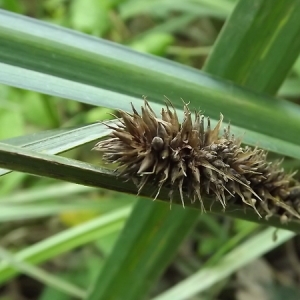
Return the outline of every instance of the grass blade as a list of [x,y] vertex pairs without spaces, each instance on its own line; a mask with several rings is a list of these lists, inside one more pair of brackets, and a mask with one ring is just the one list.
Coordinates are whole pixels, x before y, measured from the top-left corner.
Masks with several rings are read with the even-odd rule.
[[268,228],[237,247],[225,256],[215,265],[200,270],[190,277],[173,288],[161,294],[152,300],[171,300],[188,299],[197,294],[204,291],[213,285],[229,276],[242,267],[246,265],[255,259],[260,257],[271,250],[295,236],[295,233],[284,230],[279,230],[276,234],[276,242],[273,239],[275,228]]
[[86,292],[78,287],[72,284],[54,276],[43,270],[20,260],[10,253],[4,249],[5,248],[0,247],[0,257],[21,273],[23,273],[43,283],[48,286],[52,287],[64,293],[81,299],[86,295]]
[[86,300],[114,299],[118,299],[121,294],[123,299],[140,299],[144,297],[157,279],[175,255],[180,244],[187,235],[197,220],[199,215],[196,210],[184,210],[180,207],[174,206],[171,211],[168,204],[164,203],[153,203],[142,198],[137,204],[131,214],[122,233],[119,238],[112,252],[101,271]]
[[[131,194],[135,195],[138,191],[132,182],[125,182],[121,179],[116,177],[114,172],[106,169],[94,166],[90,164],[67,158],[33,152],[29,150],[16,147],[10,145],[0,144],[0,167],[2,167],[35,175],[48,177],[89,186],[99,187]],[[269,220],[259,219],[254,211],[249,209],[245,210],[237,206],[231,205],[225,212],[226,216],[230,216],[251,221],[262,224],[266,224],[295,231],[300,232],[299,222],[296,220],[291,221],[288,225],[281,223],[279,218],[275,216]],[[224,214],[223,206],[219,203],[215,203],[212,207],[210,199],[203,199],[206,210],[220,214]],[[147,185],[139,195],[151,198],[153,193],[153,186]],[[168,190],[162,188],[159,199],[169,203]],[[191,203],[186,200],[186,206],[192,207],[201,211],[200,203]],[[181,205],[180,197],[178,193],[174,193],[174,203]]]
[[[272,94],[276,93],[294,63],[299,56],[300,46],[299,33],[300,35],[300,3],[298,0],[284,1],[245,0],[238,3],[223,29],[214,48],[206,64],[205,70],[213,74],[233,81],[241,85],[249,87],[259,92],[266,92]],[[256,80],[259,76],[260,80]]]
[[50,185],[46,187],[36,189],[28,190],[24,193],[23,191],[12,194],[8,196],[2,196],[0,199],[0,204],[20,204],[37,202],[45,200],[45,196],[47,199],[51,198],[55,198],[59,195],[62,198],[72,195],[79,195],[85,193],[91,192],[96,190],[96,188],[86,187],[88,186],[77,185],[69,183],[65,183],[59,184]]
[[[108,213],[92,220],[77,226],[66,230],[31,246],[15,254],[15,258],[19,260],[34,264],[44,262],[61,254],[100,238],[106,235],[121,229],[124,223],[124,221],[128,216],[131,210],[131,207],[127,207],[115,211],[111,213]],[[6,262],[2,261],[0,264],[0,283],[3,283],[19,273]]]
[[[11,139],[0,141],[3,143],[11,145],[15,145],[39,152],[50,154],[58,154],[89,142],[99,139],[107,134],[111,131],[103,124],[97,123],[78,128],[72,129],[65,129],[51,130],[42,132],[35,134],[13,138]],[[10,170],[0,169],[0,176],[4,175],[10,172]]]
[[[292,103],[257,94],[241,88],[230,82],[215,78],[197,70],[160,58],[136,52],[116,44],[42,22],[0,10],[0,69],[0,82],[10,85],[38,91],[43,93],[80,101],[90,104],[129,110],[131,101],[135,103],[143,95],[147,95],[152,102],[161,103],[163,95],[170,97],[177,108],[182,107],[181,97],[190,102],[192,106],[204,110],[206,114],[213,118],[218,119],[220,111],[234,124],[242,128],[252,130],[296,144],[300,144],[296,130],[300,128],[300,108]],[[289,115],[288,121],[284,115]],[[123,94],[121,100],[119,92]]]

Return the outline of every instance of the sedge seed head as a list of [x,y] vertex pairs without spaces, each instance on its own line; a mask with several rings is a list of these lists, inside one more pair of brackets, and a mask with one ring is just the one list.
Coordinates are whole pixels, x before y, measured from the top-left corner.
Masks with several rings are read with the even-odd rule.
[[202,197],[209,197],[220,202],[224,208],[224,210],[229,201],[242,206],[247,205],[254,209],[259,216],[263,215],[267,218],[275,214],[281,215],[283,219],[294,217],[300,218],[300,189],[297,182],[281,168],[281,162],[270,163],[266,161],[267,153],[262,149],[247,147],[241,147],[241,140],[231,135],[229,125],[220,133],[223,118],[222,114],[215,128],[211,128],[210,119],[205,117],[199,112],[191,113],[187,104],[184,104],[184,117],[181,123],[178,118],[176,112],[170,101],[161,111],[161,116],[158,118],[146,100],[139,114],[132,105],[132,114],[120,110],[120,123],[114,127],[109,127],[113,130],[106,140],[101,141],[96,144],[94,149],[103,153],[103,159],[110,163],[117,163],[120,174],[123,178],[135,180],[139,193],[147,183],[157,186],[155,200],[159,195],[160,191],[163,186],[170,189],[169,197],[172,202],[173,191],[179,191],[183,207],[185,198],[189,199],[193,202],[200,201],[204,211]]

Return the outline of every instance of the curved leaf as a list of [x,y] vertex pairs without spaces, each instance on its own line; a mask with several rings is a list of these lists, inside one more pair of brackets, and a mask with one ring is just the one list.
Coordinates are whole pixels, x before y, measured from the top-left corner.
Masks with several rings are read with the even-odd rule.
[[[39,152],[50,154],[57,154],[84,144],[98,139],[108,134],[111,131],[103,124],[97,123],[73,129],[59,129],[46,131],[24,136],[14,138],[1,141],[2,143],[19,146],[32,150]],[[4,175],[10,172],[9,170],[0,169],[0,176]]]
[[[213,118],[218,119],[220,111],[237,126],[299,145],[297,129],[300,130],[300,108],[292,103],[255,93],[237,86],[231,82],[222,80],[191,68],[160,58],[136,52],[116,44],[32,19],[6,12],[0,10],[0,69],[0,82],[10,85],[34,90],[49,94],[77,100],[87,103],[128,110],[130,106],[129,102],[138,99],[143,95],[147,95],[152,102],[161,103],[164,94],[173,100],[175,107],[182,107],[181,97],[190,102],[193,107],[200,107],[208,115]],[[123,94],[121,100],[119,92]]]
[[[272,1],[250,0],[239,1],[230,17],[227,21],[209,58],[204,69],[215,75],[231,80],[241,85],[249,87],[256,91],[274,94],[279,88],[294,63],[299,56],[300,48],[300,39],[298,38],[300,34],[300,2],[296,0],[285,1],[285,0]],[[260,80],[256,80],[259,76]]]
[[176,253],[179,246],[196,222],[199,216],[198,212],[195,210],[184,211],[181,207],[174,207],[171,212],[168,204],[164,203],[152,203],[145,199],[140,199],[136,205],[127,221],[124,229],[99,275],[97,279],[91,288],[89,294],[86,299],[90,300],[111,299],[118,299],[121,294],[123,299],[141,299],[148,291],[152,287],[154,282],[167,266]]
[[207,267],[200,270],[191,276],[186,280],[180,283],[173,288],[152,299],[156,300],[189,299],[199,293],[204,291],[220,281],[223,280],[235,272],[255,259],[260,257],[271,250],[287,241],[296,235],[290,231],[282,230],[276,232],[276,240],[273,239],[275,230],[274,228],[268,228],[250,239],[234,249],[222,258],[216,265]]
[[[35,264],[43,262],[55,257],[61,254],[98,239],[106,235],[121,229],[124,223],[124,221],[128,216],[131,210],[131,207],[126,207],[104,215],[64,231],[35,244],[15,254],[15,257],[20,260]],[[19,273],[6,262],[2,261],[0,264],[0,283],[4,282],[16,275]]]
[[[33,152],[27,149],[23,149],[13,146],[0,143],[0,167],[8,168],[12,170],[24,172],[40,176],[44,176],[80,184],[89,186],[105,188],[135,195],[137,190],[133,183],[128,181],[124,182],[122,179],[116,177],[113,171],[94,166],[90,164],[67,158]],[[204,199],[204,204],[207,209],[213,213],[224,214],[238,218],[253,221],[257,223],[265,224],[300,232],[300,221],[294,220],[288,223],[288,225],[281,223],[278,217],[274,216],[269,220],[259,219],[256,213],[251,209],[242,209],[238,206],[232,205],[224,211],[222,206],[219,202],[212,205],[211,199]],[[140,195],[151,198],[153,194],[153,186],[147,184]],[[168,189],[163,188],[158,198],[161,200],[169,203]],[[202,211],[200,203],[191,203],[186,200],[186,206]],[[174,193],[174,204],[181,204],[179,193]]]

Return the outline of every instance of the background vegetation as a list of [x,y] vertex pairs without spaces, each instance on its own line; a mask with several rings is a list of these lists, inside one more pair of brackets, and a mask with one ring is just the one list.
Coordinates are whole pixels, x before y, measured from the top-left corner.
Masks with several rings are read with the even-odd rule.
[[[211,210],[217,214],[200,214],[198,209],[183,209],[175,204],[170,211],[169,203],[134,197],[135,190],[132,184],[116,180],[109,170],[101,168],[101,157],[90,151],[95,141],[107,134],[105,126],[95,122],[110,118],[108,113],[118,108],[129,110],[131,101],[138,107],[142,104],[142,95],[146,95],[156,111],[162,106],[164,94],[170,98],[181,114],[181,98],[191,102],[191,107],[200,108],[215,121],[222,111],[236,135],[243,135],[246,144],[259,146],[270,151],[270,159],[286,156],[284,165],[287,170],[298,170],[300,156],[299,61],[300,5],[298,0],[285,1],[241,0],[181,0],[125,0],[46,0],[42,1],[16,0],[0,0],[0,83],[0,164],[1,168],[0,211],[0,285],[0,300],[37,299],[45,300],[96,299],[280,299],[299,299],[300,264],[298,256],[299,240],[294,234],[300,230],[297,221],[283,226],[276,217],[267,222],[233,207],[224,213],[216,204]],[[149,196],[151,191],[149,186],[142,196]],[[287,229],[275,231],[270,225]],[[127,49],[106,41],[124,44]],[[165,190],[161,200],[167,200]]]

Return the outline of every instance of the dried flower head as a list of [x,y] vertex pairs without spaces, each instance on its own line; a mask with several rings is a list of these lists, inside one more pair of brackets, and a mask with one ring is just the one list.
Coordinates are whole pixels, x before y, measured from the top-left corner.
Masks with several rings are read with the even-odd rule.
[[258,215],[263,214],[268,217],[274,214],[280,214],[283,220],[292,217],[300,218],[300,201],[298,183],[280,167],[280,162],[272,163],[266,161],[267,152],[257,148],[241,147],[241,141],[230,134],[230,126],[224,129],[223,135],[219,134],[223,118],[222,114],[216,126],[211,128],[210,119],[205,117],[196,111],[193,119],[187,104],[184,104],[184,121],[180,123],[173,105],[168,101],[161,112],[161,118],[157,117],[146,99],[140,115],[132,105],[132,114],[120,110],[120,123],[115,126],[106,125],[113,130],[108,139],[98,142],[94,148],[104,154],[103,159],[110,163],[118,163],[121,177],[134,180],[139,193],[147,182],[158,187],[154,200],[158,196],[163,185],[171,190],[169,194],[171,202],[174,190],[178,190],[184,207],[184,193],[192,202],[199,200],[204,211],[202,197],[209,197],[220,202],[224,209],[229,201],[252,207]]

